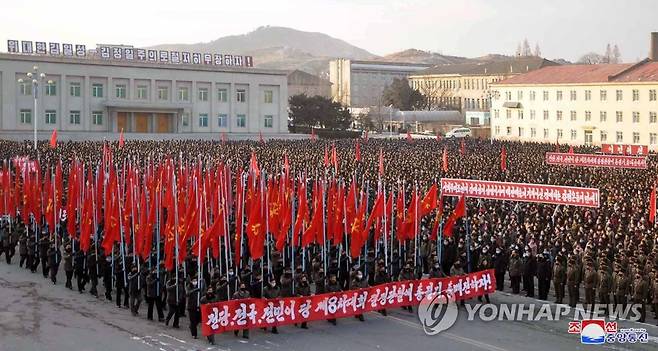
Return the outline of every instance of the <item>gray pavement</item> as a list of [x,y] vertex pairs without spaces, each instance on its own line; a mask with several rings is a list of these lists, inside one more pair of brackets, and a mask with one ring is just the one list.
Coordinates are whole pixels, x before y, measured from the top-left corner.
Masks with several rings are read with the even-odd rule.
[[[488,322],[467,320],[463,308],[456,325],[436,336],[426,336],[416,315],[399,309],[391,310],[387,318],[375,312],[366,314],[364,323],[352,318],[340,319],[337,326],[321,321],[309,323],[309,330],[304,330],[291,326],[281,327],[279,336],[258,330],[252,331],[249,341],[234,337],[232,333],[216,336],[217,345],[212,347],[202,338],[195,340],[190,337],[186,319],[181,319],[181,330],[145,320],[145,305],[141,309],[139,317],[133,317],[128,310],[118,308],[111,302],[64,288],[63,283],[53,284],[41,276],[19,268],[16,263],[9,266],[2,262],[0,266],[0,350],[39,350],[58,351],[87,350],[183,351],[192,350],[336,350],[489,350],[493,351],[542,350],[658,350],[658,328],[652,325],[621,321],[619,326],[626,327],[646,328],[651,336],[649,344],[588,346],[580,344],[578,335],[567,334],[568,320],[529,322],[500,321]],[[492,294],[492,303],[513,302],[538,303],[538,301],[504,293]]]

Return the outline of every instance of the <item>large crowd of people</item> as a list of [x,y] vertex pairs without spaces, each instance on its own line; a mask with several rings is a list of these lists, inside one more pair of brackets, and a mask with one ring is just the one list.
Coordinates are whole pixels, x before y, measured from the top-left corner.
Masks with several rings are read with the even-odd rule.
[[[146,318],[179,328],[181,317],[188,317],[191,335],[196,338],[200,315],[199,304],[251,297],[266,298],[301,296],[359,288],[392,281],[453,275],[485,269],[495,269],[497,289],[571,305],[600,303],[616,305],[641,304],[642,322],[650,312],[658,319],[658,236],[655,224],[650,222],[650,194],[658,176],[654,155],[649,157],[647,170],[553,166],[544,163],[544,154],[561,147],[554,144],[506,142],[470,138],[466,140],[371,140],[271,140],[266,142],[248,141],[128,141],[120,149],[116,142],[108,143],[116,162],[127,160],[144,167],[149,160],[177,159],[208,164],[223,162],[247,169],[253,152],[264,171],[280,172],[287,156],[291,173],[319,177],[327,172],[325,157],[335,146],[338,163],[336,177],[346,179],[355,177],[371,184],[369,196],[374,199],[378,180],[387,188],[398,189],[402,181],[410,192],[413,184],[420,184],[424,189],[441,178],[459,178],[600,188],[600,208],[593,208],[475,199],[467,199],[467,217],[456,224],[453,235],[431,241],[432,216],[424,217],[418,227],[419,236],[392,251],[392,257],[386,258],[371,234],[362,259],[352,261],[340,245],[329,252],[326,268],[320,249],[312,247],[303,254],[300,248],[280,252],[271,250],[267,268],[247,260],[239,266],[204,263],[199,273],[195,255],[189,255],[174,271],[167,271],[156,248],[148,260],[137,257],[129,247],[119,256],[118,242],[113,253],[105,253],[94,242],[86,254],[81,250],[79,241],[71,239],[62,224],[54,234],[21,221],[21,216],[4,219],[0,228],[0,251],[8,265],[17,254],[18,265],[60,284],[60,266],[65,274],[65,287],[78,290],[101,296],[138,316],[143,298],[147,305]],[[24,156],[37,160],[44,171],[62,160],[65,169],[74,158],[92,166],[100,162],[104,145],[99,142],[65,142],[53,149],[43,142],[37,152],[27,143],[0,141],[0,159],[9,160]],[[449,213],[456,203],[456,198],[442,197],[444,212]],[[500,154],[503,144],[507,154],[507,170],[500,170]],[[597,150],[590,147],[575,147],[575,153],[592,153]],[[448,170],[442,170],[442,154],[446,148],[448,156]],[[384,161],[384,174],[379,174],[380,151]],[[249,330],[242,330],[242,337],[249,338]]]

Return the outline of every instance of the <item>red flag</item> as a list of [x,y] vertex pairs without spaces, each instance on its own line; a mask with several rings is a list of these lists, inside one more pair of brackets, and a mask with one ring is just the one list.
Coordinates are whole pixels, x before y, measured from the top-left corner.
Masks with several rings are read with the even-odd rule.
[[461,155],[465,155],[465,143],[463,137],[460,142],[460,153]]
[[443,214],[443,202],[441,197],[438,202],[438,207],[434,221],[430,239],[433,240],[437,240],[439,227]]
[[57,147],[57,131],[58,130],[54,129],[51,135],[50,142],[50,147],[54,149],[55,148]]
[[87,180],[85,195],[83,202],[83,206],[80,223],[81,226],[80,231],[80,246],[82,251],[86,253],[89,249],[90,245],[91,237],[93,234],[93,206],[92,197],[93,189],[90,180]]
[[351,236],[351,242],[350,249],[351,257],[355,258],[359,256],[361,246],[365,241],[362,236],[363,236],[363,227],[365,223],[366,204],[363,197],[353,222],[350,228],[349,228]]
[[123,148],[124,146],[125,141],[124,138],[123,127],[120,132],[119,140],[118,145],[119,148]]
[[308,222],[308,206],[306,186],[304,181],[300,180],[298,188],[298,193],[297,197],[298,201],[298,206],[295,223],[294,222],[292,237],[293,235],[293,245],[298,246],[297,234],[302,230],[304,222]]
[[443,172],[448,172],[448,158],[447,149],[445,146],[443,150],[442,160]]
[[380,148],[379,157],[379,175],[382,176],[384,175],[384,165],[383,150],[384,149]]
[[335,173],[338,173],[338,159],[335,143],[332,143],[332,153],[331,158],[332,156],[332,162],[334,167]]
[[250,172],[256,176],[257,177],[261,176],[260,175],[260,171],[255,153],[256,152],[252,151],[250,165]]
[[234,259],[234,264],[237,268],[241,259],[242,249],[242,237],[244,218],[244,209],[245,205],[244,196],[244,187],[242,173],[242,169],[236,173],[236,201],[235,212],[236,222],[234,250],[235,250]]
[[574,150],[573,146],[570,146],[568,152],[570,154],[574,154]]
[[310,225],[307,227],[302,236],[302,247],[306,247],[313,242],[320,242],[322,241],[317,239],[322,236],[323,210],[323,193],[322,186],[316,182],[314,186],[313,193],[313,199],[314,209],[313,214]]
[[250,209],[248,215],[247,229],[246,231],[248,238],[250,255],[254,260],[262,257],[264,252],[265,232],[265,223],[263,213],[263,193],[258,185],[255,185],[257,189]]
[[463,217],[466,215],[465,196],[460,196],[459,200],[453,212],[449,217],[444,228],[444,235],[447,237],[451,237],[453,232],[454,225],[458,219]]
[[357,138],[356,142],[355,151],[355,160],[358,162],[362,161],[361,160],[361,155],[360,144]]
[[650,199],[649,210],[650,211],[649,216],[649,220],[651,223],[655,223],[656,209],[656,190],[655,185],[650,195]]
[[434,209],[436,208],[437,204],[437,184],[433,184],[430,188],[425,196],[421,202],[419,211],[420,213],[419,217],[422,217],[430,213]]
[[286,181],[289,180],[289,169],[290,171],[289,163],[287,155],[287,153],[284,153],[284,172],[286,179]]
[[413,139],[410,133],[410,131],[407,131],[406,137],[406,141],[409,143],[413,142]]
[[501,150],[500,163],[500,167],[503,172],[505,172],[507,169],[507,155],[505,146],[503,145]]
[[404,193],[402,189],[399,189],[398,194],[396,205],[396,229],[398,240],[402,242],[405,240],[404,227],[405,212]]

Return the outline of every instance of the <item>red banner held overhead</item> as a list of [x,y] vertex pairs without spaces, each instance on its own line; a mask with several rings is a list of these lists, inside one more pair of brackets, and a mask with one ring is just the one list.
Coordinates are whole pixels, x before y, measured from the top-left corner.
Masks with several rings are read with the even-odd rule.
[[546,152],[545,159],[546,164],[555,165],[593,167],[625,168],[638,169],[647,169],[647,161],[646,157],[632,156],[607,155],[591,154],[578,154],[560,153]]
[[543,203],[569,205],[585,207],[599,207],[600,196],[599,195],[599,189],[589,188],[535,184],[490,181],[463,179],[457,179],[443,178],[441,181],[441,190],[443,196],[458,196],[463,195],[470,197],[487,199]]
[[648,155],[648,145],[640,145],[618,144],[601,144],[601,152],[608,154],[630,155],[637,156]]
[[366,288],[311,296],[269,299],[254,298],[226,301],[201,305],[202,323],[202,334],[207,336],[233,330],[270,327],[310,321],[349,317],[380,309],[417,305],[426,297],[432,298],[438,295],[454,296],[455,300],[471,299],[495,291],[495,276],[492,269],[460,276],[396,282],[378,285]]

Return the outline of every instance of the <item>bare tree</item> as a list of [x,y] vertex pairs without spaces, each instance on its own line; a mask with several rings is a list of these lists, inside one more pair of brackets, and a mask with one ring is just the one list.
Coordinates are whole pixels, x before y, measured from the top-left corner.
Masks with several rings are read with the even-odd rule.
[[516,57],[520,57],[522,54],[522,47],[520,42],[517,46],[516,53]]
[[532,55],[531,49],[528,41],[527,38],[523,40],[521,57],[522,56],[523,56],[527,57]]
[[603,56],[604,60],[603,63],[611,63],[613,54],[612,51],[610,43],[609,42],[606,46],[605,52]]
[[449,98],[453,96],[453,91],[445,86],[440,86],[439,82],[435,81],[425,80],[420,85],[418,90],[423,96],[425,100],[425,109],[429,111],[434,110],[446,109],[450,106],[448,102]]
[[541,57],[541,51],[538,43],[536,43],[535,47],[534,56],[539,57]]
[[621,63],[621,54],[619,48],[617,44],[615,44],[612,53],[612,63]]
[[590,52],[582,56],[577,62],[577,63],[582,64],[600,64],[605,62],[606,58],[603,56],[594,52]]

